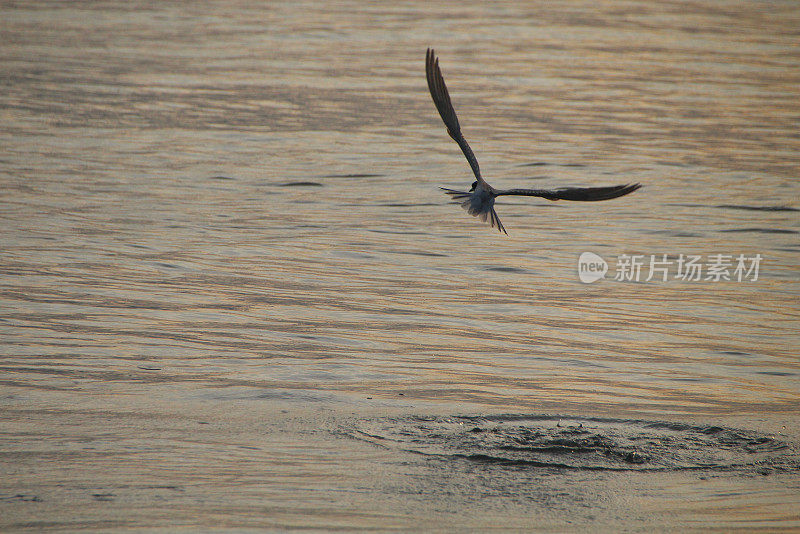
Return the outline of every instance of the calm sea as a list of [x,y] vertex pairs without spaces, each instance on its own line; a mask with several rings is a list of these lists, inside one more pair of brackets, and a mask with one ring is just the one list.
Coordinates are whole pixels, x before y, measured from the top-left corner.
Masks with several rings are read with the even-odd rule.
[[[149,531],[353,530],[587,530],[800,529],[800,268],[800,9],[796,2],[516,2],[480,5],[415,3],[5,2],[0,15],[0,531],[141,529]],[[508,237],[469,216],[438,189],[467,188],[473,177],[457,146],[449,139],[427,92],[424,64],[426,47],[435,46],[462,126],[489,182],[498,187],[595,186],[642,182],[641,191],[599,204],[512,197],[497,203]],[[582,284],[577,260],[588,251],[609,265],[604,279]],[[690,259],[703,270],[698,281],[680,277]]]

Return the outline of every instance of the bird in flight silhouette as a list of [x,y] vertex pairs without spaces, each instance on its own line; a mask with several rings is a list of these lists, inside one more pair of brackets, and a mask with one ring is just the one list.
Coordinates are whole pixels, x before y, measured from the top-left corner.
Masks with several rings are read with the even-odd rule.
[[439,63],[432,48],[428,48],[426,56],[426,73],[428,86],[433,100],[450,136],[460,147],[471,167],[476,179],[473,183],[469,192],[441,188],[473,216],[479,216],[483,222],[489,219],[491,226],[508,235],[494,208],[495,198],[499,196],[510,195],[539,197],[550,200],[593,201],[609,200],[626,195],[640,188],[641,184],[637,183],[613,186],[580,188],[576,187],[562,188],[552,190],[534,189],[496,189],[487,183],[481,176],[479,165],[470,147],[461,132],[460,125],[439,67]]

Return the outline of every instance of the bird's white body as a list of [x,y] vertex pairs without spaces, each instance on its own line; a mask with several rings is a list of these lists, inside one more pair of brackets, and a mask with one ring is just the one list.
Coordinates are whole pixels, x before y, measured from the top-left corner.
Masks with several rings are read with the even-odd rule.
[[484,221],[488,212],[493,208],[495,200],[492,188],[484,182],[479,182],[478,186],[470,192],[470,197],[461,204],[467,210],[469,214],[476,216],[481,216]]

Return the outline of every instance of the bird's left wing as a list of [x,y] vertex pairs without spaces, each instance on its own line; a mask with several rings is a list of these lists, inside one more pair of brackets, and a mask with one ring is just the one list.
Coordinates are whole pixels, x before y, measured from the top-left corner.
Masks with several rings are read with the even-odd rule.
[[426,56],[426,73],[428,86],[433,100],[450,136],[458,144],[469,163],[477,179],[482,181],[478,162],[465,138],[462,134],[457,116],[451,102],[449,94],[443,78],[433,49],[428,48]]

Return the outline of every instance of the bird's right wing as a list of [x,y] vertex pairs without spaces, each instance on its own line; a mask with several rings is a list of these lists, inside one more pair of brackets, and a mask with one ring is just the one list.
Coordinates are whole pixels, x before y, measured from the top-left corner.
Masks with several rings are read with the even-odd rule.
[[570,188],[563,188],[552,190],[522,189],[496,190],[495,196],[509,195],[532,196],[544,198],[550,200],[589,201],[602,201],[617,198],[628,194],[640,188],[641,184],[636,183],[623,185],[600,187],[592,187],[582,188],[578,187]]
[[449,94],[443,78],[433,49],[428,48],[426,56],[426,73],[428,86],[433,100],[450,136],[458,144],[469,163],[477,179],[482,181],[478,162],[466,140],[461,133],[459,122],[451,102]]

